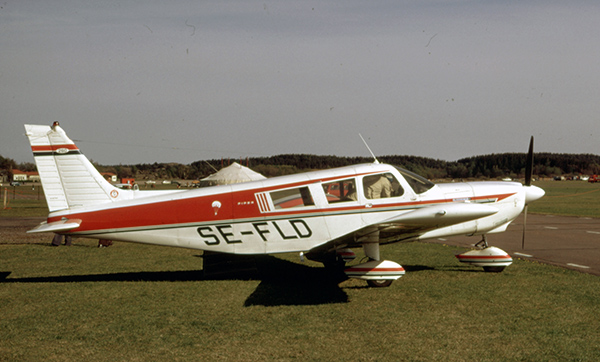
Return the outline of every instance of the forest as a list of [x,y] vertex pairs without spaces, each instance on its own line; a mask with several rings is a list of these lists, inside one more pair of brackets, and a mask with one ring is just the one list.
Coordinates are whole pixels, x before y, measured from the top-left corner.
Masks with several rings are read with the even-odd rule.
[[[147,179],[179,179],[190,180],[203,178],[234,162],[238,162],[268,177],[291,174],[313,170],[338,167],[361,163],[370,163],[374,159],[366,157],[345,157],[302,154],[283,154],[267,157],[256,157],[238,160],[225,159],[211,160],[199,160],[187,165],[176,163],[162,163],[127,165],[94,165],[102,172],[112,172],[117,174],[119,178],[132,177],[142,180]],[[430,179],[475,179],[522,178],[524,174],[526,153],[503,153],[469,157],[455,161],[446,161],[416,156],[394,155],[377,157],[380,162],[397,165]],[[536,153],[534,159],[534,176],[542,178],[546,177],[587,175],[600,174],[600,156],[591,154],[572,154]],[[34,163],[17,163],[11,159],[0,156],[0,170],[18,169],[24,171],[35,171]]]

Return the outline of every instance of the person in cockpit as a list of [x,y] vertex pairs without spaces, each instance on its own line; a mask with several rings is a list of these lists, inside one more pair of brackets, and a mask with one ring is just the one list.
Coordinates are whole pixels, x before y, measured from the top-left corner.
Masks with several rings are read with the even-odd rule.
[[368,176],[364,178],[363,183],[365,190],[365,196],[367,199],[371,199],[388,198],[392,196],[392,185],[388,178],[383,174],[379,174],[381,175]]

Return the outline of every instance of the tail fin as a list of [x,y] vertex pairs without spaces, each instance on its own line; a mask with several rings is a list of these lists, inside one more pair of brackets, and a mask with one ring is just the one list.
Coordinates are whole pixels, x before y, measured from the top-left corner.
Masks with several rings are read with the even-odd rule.
[[117,200],[127,198],[125,190],[117,189],[104,179],[91,163],[80,151],[71,139],[69,139],[63,129],[59,125],[57,121],[52,126],[32,125],[25,125],[26,133],[29,139],[50,212],[68,209],[92,206]]

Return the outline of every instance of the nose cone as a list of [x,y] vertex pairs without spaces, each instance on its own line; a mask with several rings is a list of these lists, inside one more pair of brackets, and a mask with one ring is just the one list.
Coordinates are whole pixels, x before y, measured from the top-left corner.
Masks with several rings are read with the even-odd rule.
[[542,189],[536,186],[524,186],[526,190],[526,198],[525,203],[528,204],[535,201],[539,199],[545,195],[545,191]]

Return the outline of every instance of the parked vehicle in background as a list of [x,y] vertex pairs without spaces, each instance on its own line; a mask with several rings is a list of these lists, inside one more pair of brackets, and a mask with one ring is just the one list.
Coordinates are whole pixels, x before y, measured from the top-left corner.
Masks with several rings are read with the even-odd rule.
[[593,183],[600,182],[600,176],[598,175],[593,175],[589,177],[588,182]]

